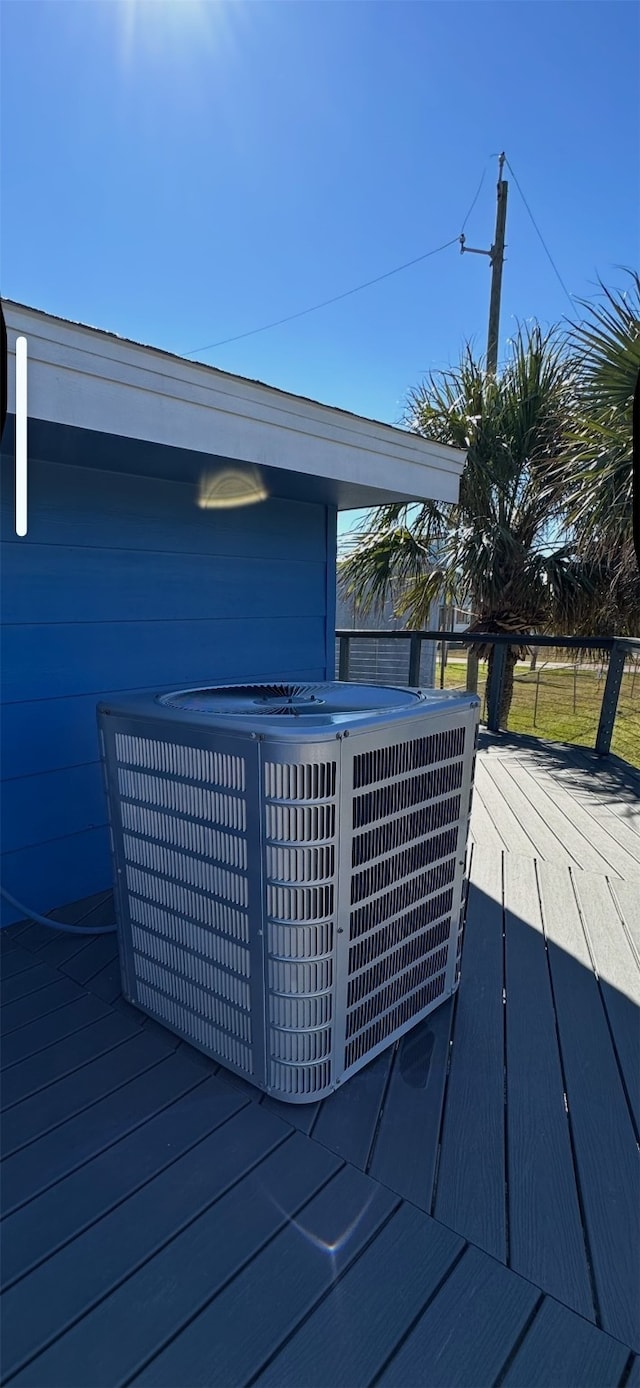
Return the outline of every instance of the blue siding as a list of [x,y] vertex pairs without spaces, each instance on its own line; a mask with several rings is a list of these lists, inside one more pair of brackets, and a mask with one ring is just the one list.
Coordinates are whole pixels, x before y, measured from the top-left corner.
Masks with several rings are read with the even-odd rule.
[[1,514],[3,549],[2,598],[2,880],[8,890],[41,912],[110,886],[105,806],[97,750],[95,707],[101,697],[148,688],[161,689],[192,683],[254,679],[321,679],[332,674],[336,510],[317,504],[271,498],[260,506],[224,512],[198,510],[193,484],[37,461],[30,466],[29,536],[20,542],[13,533],[12,465],[4,460]]

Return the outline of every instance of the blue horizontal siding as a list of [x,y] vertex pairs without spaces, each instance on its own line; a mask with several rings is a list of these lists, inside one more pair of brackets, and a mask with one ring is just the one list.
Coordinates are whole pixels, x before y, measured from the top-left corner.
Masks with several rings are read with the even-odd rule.
[[0,808],[1,839],[4,853],[8,853],[89,829],[103,828],[107,822],[106,805],[100,761],[96,758],[92,764],[66,768],[29,777],[21,777],[13,783],[5,783]]
[[[187,552],[214,555],[306,561],[325,556],[325,508],[318,504],[273,498],[264,503],[235,510],[201,510],[197,505],[197,490],[193,484],[98,471],[35,460],[29,463],[29,537],[30,543],[129,549],[136,551]],[[14,518],[13,463],[6,457],[2,459],[2,487],[0,493],[0,531],[3,541],[15,541]]]
[[113,684],[115,670],[124,686],[143,689],[173,683],[178,685],[255,678],[255,671],[269,670],[275,678],[284,679],[293,665],[309,668],[316,664],[324,668],[325,641],[324,618],[313,616],[306,618],[271,618],[154,622],[72,623],[56,625],[5,626],[3,636],[2,702],[7,702],[93,692],[98,697]]
[[253,619],[279,614],[279,618],[325,614],[325,563],[249,557],[229,557],[29,544],[25,546],[18,542],[6,545],[3,558],[2,621],[10,624],[193,619],[222,619],[248,615]]
[[[4,781],[73,766],[91,763],[95,758],[97,749],[95,712],[98,699],[124,698],[141,693],[140,688],[104,688],[99,694],[18,702],[3,706],[0,721],[0,757]],[[249,670],[238,667],[228,682],[243,682],[248,679],[271,681],[282,678],[282,671],[271,664],[259,668],[253,661]],[[297,682],[309,682],[326,678],[324,668],[318,664],[312,667],[287,667],[287,677]],[[174,680],[167,683],[154,685],[154,692],[169,691],[182,682]],[[195,683],[212,682],[211,667],[205,679]]]
[[[41,911],[109,887],[110,867],[104,796],[97,752],[95,703],[111,694],[202,683],[327,677],[328,610],[334,583],[332,548],[336,513],[318,504],[271,499],[261,505],[227,512],[201,512],[192,484],[37,462],[30,466],[29,535],[24,541],[15,538],[10,477],[0,510],[3,535],[1,701],[3,883],[11,893]],[[16,914],[3,911],[3,924]]]
[[[7,891],[33,909],[41,913],[46,913],[58,906],[92,895],[111,886],[111,867],[108,835],[103,827],[52,840],[15,852],[2,854],[2,883]],[[1,926],[7,925],[20,918],[19,914],[2,902]]]

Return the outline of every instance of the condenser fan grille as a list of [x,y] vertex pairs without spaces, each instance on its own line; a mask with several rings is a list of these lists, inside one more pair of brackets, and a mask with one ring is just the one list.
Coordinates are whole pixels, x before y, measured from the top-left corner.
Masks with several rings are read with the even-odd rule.
[[285,682],[227,686],[176,691],[159,697],[159,702],[165,706],[183,711],[221,716],[312,718],[325,720],[340,715],[371,711],[380,707],[384,699],[384,707],[416,703],[417,696],[408,690],[385,690],[382,701],[380,690],[369,686],[347,685],[336,682],[321,685]]
[[161,702],[167,706],[184,710],[220,714],[287,716],[301,716],[306,712],[318,712],[324,702],[313,685],[282,684],[246,685],[215,689],[184,691],[162,697]]

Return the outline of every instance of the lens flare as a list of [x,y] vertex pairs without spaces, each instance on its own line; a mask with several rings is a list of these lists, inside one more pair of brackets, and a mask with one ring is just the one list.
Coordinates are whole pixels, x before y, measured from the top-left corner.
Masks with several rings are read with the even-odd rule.
[[229,509],[253,504],[266,500],[268,493],[258,469],[252,466],[245,467],[229,467],[204,473],[200,479],[197,504],[202,509]]

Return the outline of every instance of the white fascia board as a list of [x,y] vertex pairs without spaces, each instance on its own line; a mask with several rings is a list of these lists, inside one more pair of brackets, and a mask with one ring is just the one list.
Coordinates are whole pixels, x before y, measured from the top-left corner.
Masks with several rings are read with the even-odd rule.
[[[417,435],[150,348],[4,300],[3,309],[7,326],[9,358],[15,355],[15,338],[22,333],[28,340],[30,417],[284,470],[345,484],[351,498],[358,487],[366,489],[370,506],[375,492],[382,503],[393,495],[411,500],[456,501],[465,455],[462,451],[423,439]],[[14,409],[14,370],[9,366],[9,411]]]

